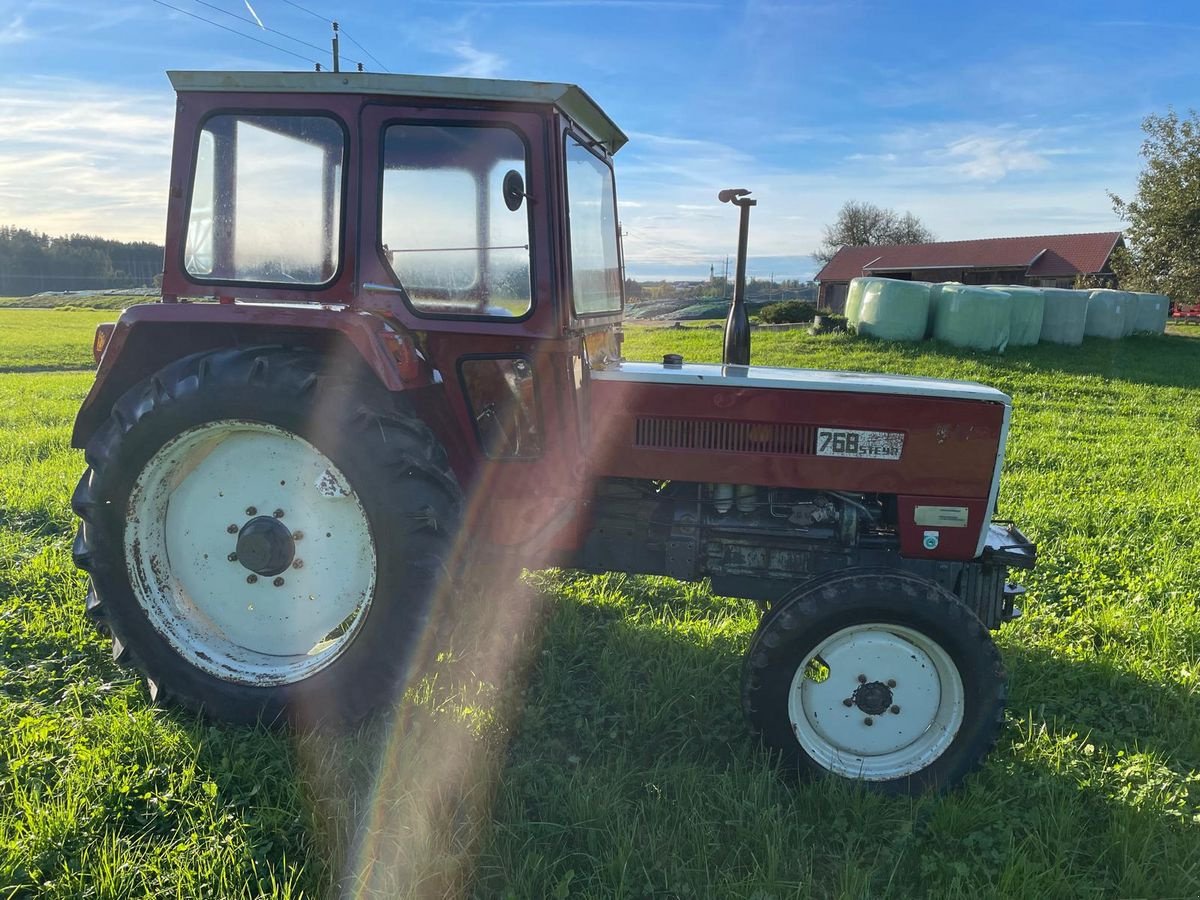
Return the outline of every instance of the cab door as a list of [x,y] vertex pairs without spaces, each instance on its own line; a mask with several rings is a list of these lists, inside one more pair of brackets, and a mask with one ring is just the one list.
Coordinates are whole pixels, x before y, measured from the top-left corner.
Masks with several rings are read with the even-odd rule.
[[385,311],[416,336],[421,349],[443,380],[436,402],[448,409],[454,428],[437,428],[467,493],[474,527],[499,544],[536,544],[550,549],[573,546],[581,486],[573,460],[581,459],[568,340],[557,303],[561,284],[560,260],[552,250],[555,222],[557,156],[545,138],[554,117],[535,112],[375,104],[363,107],[363,225],[360,235],[360,295],[363,305]]

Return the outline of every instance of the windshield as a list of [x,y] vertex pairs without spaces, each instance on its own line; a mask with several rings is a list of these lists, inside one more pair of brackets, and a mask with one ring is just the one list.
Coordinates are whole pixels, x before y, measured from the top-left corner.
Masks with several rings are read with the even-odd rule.
[[614,179],[610,166],[568,134],[566,140],[566,158],[573,300],[576,314],[582,316],[619,311],[622,305],[621,271],[618,245]]

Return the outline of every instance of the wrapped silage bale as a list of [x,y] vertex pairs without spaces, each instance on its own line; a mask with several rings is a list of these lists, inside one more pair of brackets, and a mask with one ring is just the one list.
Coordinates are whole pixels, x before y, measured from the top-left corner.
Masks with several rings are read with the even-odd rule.
[[921,282],[882,278],[873,280],[864,290],[856,329],[859,334],[894,341],[919,341],[924,338],[928,314],[930,286],[928,282]]
[[1077,348],[1084,340],[1084,330],[1087,323],[1087,290],[1074,290],[1067,288],[1042,288],[1042,295],[1045,301],[1042,312],[1042,342],[1047,343],[1063,343]]
[[1085,333],[1089,291],[1054,288],[1043,288],[1044,307],[1040,340],[1044,342],[1076,346],[1081,344]]
[[954,284],[960,284],[960,282],[943,282],[930,284],[930,300],[925,337],[929,338],[933,336],[938,305],[942,288],[947,285]]
[[1092,293],[1101,292],[1119,295],[1123,316],[1123,331],[1122,336],[1128,336],[1133,334],[1135,330],[1137,314],[1137,298],[1133,293],[1111,289],[1097,289]]
[[1125,292],[1106,289],[1099,289],[1088,292],[1087,310],[1084,335],[1112,339],[1118,339],[1128,334],[1126,328],[1132,328],[1132,318],[1127,322],[1127,312],[1133,301],[1133,297]]
[[868,277],[859,277],[851,280],[848,287],[845,311],[848,327],[854,331],[857,327],[864,293],[867,287],[880,279]]
[[1044,295],[1040,288],[1016,285],[1001,286],[989,284],[988,289],[1009,293],[1012,299],[1012,316],[1010,326],[1009,346],[1031,346],[1037,344],[1040,338],[1044,313]]
[[1169,299],[1166,295],[1153,293],[1131,292],[1135,302],[1136,313],[1134,329],[1135,333],[1163,334],[1169,317],[1170,305]]
[[1012,297],[1004,291],[971,286],[944,284],[940,292],[934,330],[934,338],[955,346],[1003,353],[1009,342],[1012,313]]

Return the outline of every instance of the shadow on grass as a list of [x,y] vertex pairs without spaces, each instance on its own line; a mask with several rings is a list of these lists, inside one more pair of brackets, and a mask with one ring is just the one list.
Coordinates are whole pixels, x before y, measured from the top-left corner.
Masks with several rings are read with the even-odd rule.
[[1156,755],[1177,784],[1194,777],[1184,735],[1166,734],[1160,717],[1188,718],[1187,694],[1117,672],[1023,650],[1008,653],[1014,684],[1011,725],[982,771],[946,797],[888,798],[836,780],[798,782],[778,771],[745,731],[737,690],[748,629],[716,598],[706,620],[691,585],[613,576],[595,583],[566,573],[544,619],[528,679],[518,677],[500,693],[467,691],[469,678],[435,683],[425,695],[418,691],[399,715],[371,724],[359,739],[337,744],[311,739],[296,751],[323,857],[332,861],[340,890],[354,888],[372,896],[437,896],[471,885],[478,896],[549,896],[564,883],[587,896],[747,896],[756,891],[785,896],[939,896],[977,892],[1012,896],[1183,895],[1194,886],[1197,869],[1186,832],[1187,792],[1153,785],[1144,753]]
[[1058,656],[1039,649],[1017,646],[1006,648],[1004,655],[1010,674],[1010,713],[1014,718],[1053,724],[1056,730],[1070,732],[1122,755],[1151,754],[1181,776],[1196,777],[1200,770],[1200,718],[1197,714],[1198,690],[1178,683],[1155,683],[1130,673],[1104,659],[1084,660]]
[[[547,594],[480,617],[469,644],[452,637],[395,709],[344,735],[273,732],[211,724],[182,711],[159,715],[127,691],[118,702],[87,703],[92,728],[120,726],[110,780],[132,782],[138,791],[101,790],[105,814],[78,833],[80,848],[101,832],[114,840],[173,844],[197,826],[230,833],[230,872],[274,871],[314,895],[369,897],[757,896],[1192,896],[1197,864],[1187,818],[1195,805],[1177,786],[1196,764],[1194,734],[1186,729],[1195,702],[1175,686],[1155,685],[1098,663],[1077,662],[1019,647],[1005,653],[1014,683],[1010,726],[982,771],[946,797],[889,798],[834,780],[799,783],[781,773],[745,732],[738,695],[741,661],[754,619],[741,605],[666,579],[556,573],[534,576]],[[55,655],[53,642],[4,646],[9,663]],[[82,668],[109,669],[89,644]],[[178,809],[160,804],[173,790],[181,799]],[[1167,772],[1137,756],[1148,752],[1160,758]],[[194,764],[194,777],[170,774]],[[200,779],[215,786],[209,799]]]
[[1039,344],[1032,347],[1009,347],[1004,354],[973,352],[935,341],[915,343],[879,343],[880,347],[910,359],[935,357],[940,359],[970,362],[1016,373],[1030,369],[1046,373],[1076,376],[1099,376],[1117,381],[1166,387],[1200,387],[1200,342],[1193,338],[1171,335],[1151,337],[1138,336],[1117,340],[1086,338],[1081,346],[1066,346]]
[[0,375],[9,374],[42,374],[62,372],[76,373],[85,372],[95,372],[95,366],[86,364],[31,364],[29,365],[0,365]]

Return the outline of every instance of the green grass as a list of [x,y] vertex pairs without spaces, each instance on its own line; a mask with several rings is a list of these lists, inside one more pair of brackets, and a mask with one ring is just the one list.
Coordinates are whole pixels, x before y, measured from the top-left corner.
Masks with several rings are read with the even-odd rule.
[[0,309],[0,373],[96,368],[92,353],[92,342],[98,323],[115,321],[118,313],[111,311],[87,310],[60,310]]
[[118,311],[140,303],[152,302],[157,298],[144,294],[96,293],[87,294],[67,293],[45,294],[22,297],[0,297],[0,308],[47,309],[101,309]]
[[[83,582],[71,566],[69,497],[83,460],[67,446],[70,419],[91,380],[89,371],[19,371],[90,366],[91,312],[0,312],[0,755],[0,897],[325,897],[333,890],[356,896],[603,897],[849,897],[1197,897],[1200,889],[1200,343],[1179,336],[1014,350],[1002,357],[794,332],[754,334],[754,362],[971,378],[997,386],[1014,396],[1014,422],[1000,507],[1041,546],[1040,567],[1029,575],[1024,617],[998,634],[1011,677],[1010,714],[1000,746],[960,791],[942,798],[888,799],[835,783],[798,784],[778,775],[747,738],[736,698],[740,661],[755,622],[752,605],[667,579],[548,571],[528,578],[544,603],[530,664],[510,670],[503,643],[492,660],[445,656],[397,714],[340,740],[217,726],[150,708],[140,685],[110,661],[107,644],[82,623]],[[668,350],[698,361],[719,356],[720,331],[629,328],[625,348],[629,357],[655,359]],[[497,691],[513,670],[530,674],[517,690]]]

